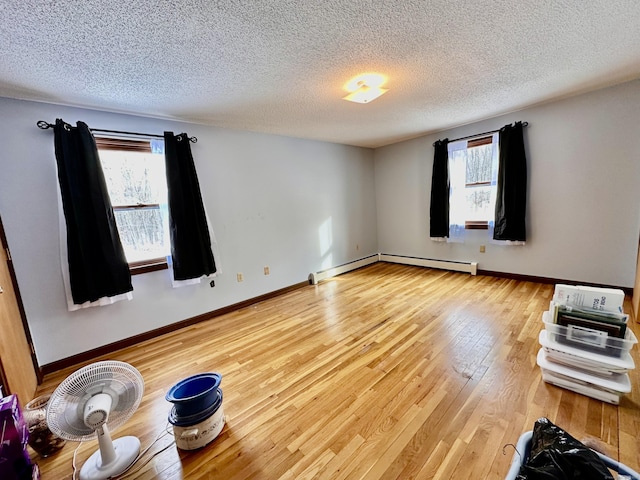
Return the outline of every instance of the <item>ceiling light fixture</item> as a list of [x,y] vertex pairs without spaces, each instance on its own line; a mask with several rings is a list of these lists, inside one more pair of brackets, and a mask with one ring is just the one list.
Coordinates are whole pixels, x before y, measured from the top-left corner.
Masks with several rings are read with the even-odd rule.
[[363,74],[355,77],[346,84],[344,88],[351,93],[350,93],[342,99],[358,103],[368,103],[382,95],[389,90],[381,87],[381,85],[385,83],[387,79],[384,75],[378,74]]

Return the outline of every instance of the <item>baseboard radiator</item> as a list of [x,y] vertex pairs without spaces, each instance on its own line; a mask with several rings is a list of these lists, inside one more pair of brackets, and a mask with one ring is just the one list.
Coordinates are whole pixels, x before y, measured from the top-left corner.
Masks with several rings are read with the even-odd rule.
[[406,257],[402,255],[389,255],[385,253],[381,253],[379,256],[381,262],[397,263],[401,263],[405,265],[412,265],[419,267],[436,268],[440,270],[450,270],[456,272],[470,273],[472,275],[476,275],[478,272],[478,262],[459,262],[452,260],[435,260],[431,258],[410,257]]
[[335,267],[325,270],[309,274],[309,284],[315,285],[320,281],[372,264],[379,262],[379,253],[374,255],[357,260]]
[[405,256],[384,254],[379,254],[380,261],[432,268],[446,270],[469,273],[476,276],[478,263],[476,262],[467,262],[444,260],[438,260],[425,258]]
[[467,273],[473,275],[477,274],[478,262],[467,262],[429,259],[425,258],[385,254],[377,254],[335,267],[310,274],[308,278],[310,284],[316,285],[320,281],[366,266],[380,261],[438,269]]

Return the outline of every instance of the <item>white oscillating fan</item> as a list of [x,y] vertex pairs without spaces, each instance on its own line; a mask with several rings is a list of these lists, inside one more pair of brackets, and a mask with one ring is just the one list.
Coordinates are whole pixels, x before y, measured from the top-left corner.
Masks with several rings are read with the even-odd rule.
[[86,366],[73,373],[62,382],[51,395],[47,409],[47,423],[52,432],[62,438],[72,441],[82,441],[92,439],[97,435],[99,447],[84,464],[80,472],[80,480],[99,480],[106,479],[121,473],[134,462],[140,450],[140,440],[130,435],[112,441],[108,428],[114,429],[126,422],[136,410],[143,396],[144,384],[143,379],[139,371],[129,364],[118,361],[101,361]]

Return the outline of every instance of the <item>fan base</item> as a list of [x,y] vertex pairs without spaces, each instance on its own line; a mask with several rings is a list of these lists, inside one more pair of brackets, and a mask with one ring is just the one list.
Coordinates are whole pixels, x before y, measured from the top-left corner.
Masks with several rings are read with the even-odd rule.
[[117,457],[107,465],[102,465],[102,458],[99,450],[93,453],[84,464],[80,472],[80,480],[104,480],[122,473],[134,462],[140,450],[140,443],[139,439],[133,436],[126,436],[113,440],[113,446]]

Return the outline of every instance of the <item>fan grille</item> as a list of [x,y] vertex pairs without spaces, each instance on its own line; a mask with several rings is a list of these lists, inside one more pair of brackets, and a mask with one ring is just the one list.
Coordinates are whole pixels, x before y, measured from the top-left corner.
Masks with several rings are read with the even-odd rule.
[[128,363],[117,361],[103,361],[88,365],[78,370],[65,379],[52,394],[48,404],[47,415],[47,422],[51,431],[62,438],[73,441],[83,441],[95,437],[95,430],[84,424],[83,418],[85,405],[92,396],[102,392],[111,396],[112,404],[107,423],[110,431],[125,423],[137,409],[142,398],[144,387],[144,381],[138,370]]

